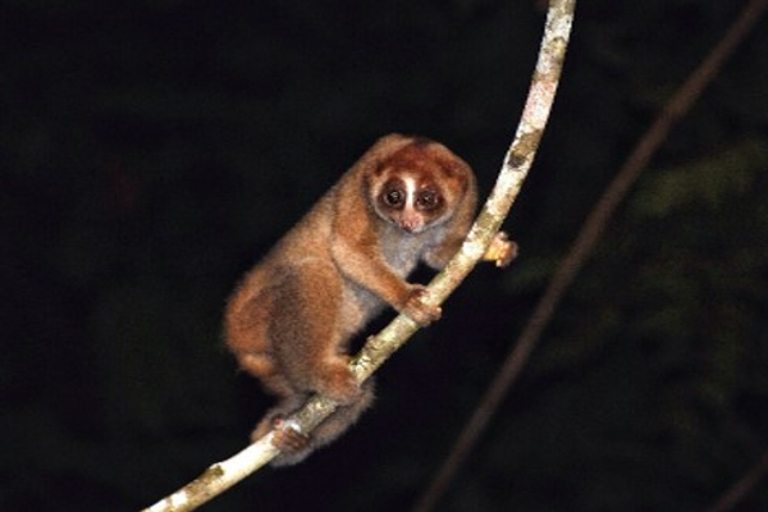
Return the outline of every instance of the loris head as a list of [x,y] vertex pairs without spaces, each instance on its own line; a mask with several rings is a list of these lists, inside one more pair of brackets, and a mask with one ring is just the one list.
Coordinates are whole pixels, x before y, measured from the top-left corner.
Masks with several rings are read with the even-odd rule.
[[[453,216],[460,204],[471,194],[474,203],[474,177],[469,165],[441,144],[426,139],[392,135],[380,140],[377,146],[384,144],[381,158],[376,165],[368,169],[365,179],[369,199],[374,211],[380,218],[410,234],[417,234],[443,223]],[[388,139],[395,149],[387,155],[386,148]]]

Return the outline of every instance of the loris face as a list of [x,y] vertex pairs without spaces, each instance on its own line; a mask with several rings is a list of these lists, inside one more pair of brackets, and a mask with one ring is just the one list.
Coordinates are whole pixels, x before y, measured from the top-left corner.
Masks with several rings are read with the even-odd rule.
[[369,175],[368,184],[371,203],[378,216],[389,223],[396,225],[406,233],[417,234],[446,221],[451,217],[467,190],[469,168],[445,159],[428,144],[414,143],[403,148],[384,161]]

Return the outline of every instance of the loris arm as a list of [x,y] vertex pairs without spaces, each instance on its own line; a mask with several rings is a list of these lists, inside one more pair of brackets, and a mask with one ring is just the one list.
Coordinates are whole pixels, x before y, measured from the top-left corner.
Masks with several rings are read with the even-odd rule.
[[[500,231],[493,238],[490,245],[482,258],[482,261],[492,262],[498,267],[506,267],[518,256],[518,246],[516,242],[509,240],[506,232]],[[437,247],[425,255],[425,262],[432,267],[438,270],[442,269],[450,259],[459,249],[465,237],[456,237],[456,238]]]
[[425,304],[422,299],[426,294],[425,286],[417,284],[410,284],[398,275],[394,271],[385,261],[373,231],[362,233],[354,240],[347,234],[337,233],[332,245],[332,252],[334,260],[343,274],[348,278],[371,291],[400,312],[405,314],[421,325],[424,326],[440,318],[441,308]]

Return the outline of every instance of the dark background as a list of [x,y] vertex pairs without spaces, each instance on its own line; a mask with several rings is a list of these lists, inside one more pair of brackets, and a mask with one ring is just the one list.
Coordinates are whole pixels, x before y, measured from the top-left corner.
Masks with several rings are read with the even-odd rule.
[[[219,317],[234,282],[378,136],[393,131],[425,135],[446,143],[475,167],[484,192],[490,188],[516,124],[538,47],[544,17],[533,1],[441,0],[379,2],[295,0],[228,1],[174,0],[107,2],[92,0],[6,0],[0,3],[0,270],[3,291],[0,372],[0,508],[4,511],[135,510],[149,505],[244,446],[250,430],[270,402],[255,382],[237,372],[221,341]],[[612,223],[596,254],[571,290],[521,379],[441,504],[441,510],[697,511],[709,505],[768,449],[768,201],[768,24],[764,20],[665,144]],[[523,248],[519,262],[503,273],[487,266],[476,270],[445,306],[444,320],[419,334],[378,373],[378,405],[344,438],[293,469],[260,471],[203,510],[407,511],[437,467],[515,338],[590,207],[674,89],[715,44],[744,2],[729,0],[581,1],[560,93],[534,169],[506,226]],[[768,510],[768,486],[762,484],[736,510]]]

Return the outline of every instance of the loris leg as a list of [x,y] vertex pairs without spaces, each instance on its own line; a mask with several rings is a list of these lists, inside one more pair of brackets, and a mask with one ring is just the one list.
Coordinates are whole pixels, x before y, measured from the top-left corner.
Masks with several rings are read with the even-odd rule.
[[[360,416],[372,403],[374,396],[374,383],[370,378],[361,388],[361,393],[356,401],[348,405],[339,407],[306,437],[286,427],[277,438],[276,446],[283,452],[272,461],[272,466],[282,466],[295,464],[302,461],[315,449],[333,441],[357,421]],[[277,418],[272,427],[279,428],[283,427],[281,421],[285,418]]]
[[274,349],[274,356],[280,369],[294,388],[303,392],[317,392],[343,404],[350,403],[358,397],[360,389],[348,366],[349,356],[345,353],[350,332],[349,327],[342,326],[342,322],[349,321],[343,318],[343,293],[341,279],[335,267],[323,262],[303,264],[287,274],[276,289],[273,297],[272,318],[268,333]]
[[226,337],[230,349],[235,355],[241,368],[261,381],[267,391],[281,399],[296,394],[296,390],[287,379],[271,349],[272,343],[269,337],[268,331],[274,307],[271,290],[269,287],[246,302],[237,310],[228,314],[225,321]]
[[313,446],[318,447],[329,443],[333,441],[358,420],[361,414],[370,407],[374,399],[374,380],[370,377],[361,387],[361,392],[358,399],[351,404],[339,407],[312,432],[312,438]]
[[282,373],[272,357],[266,354],[239,352],[236,356],[241,367],[250,374],[259,378],[267,391],[283,400],[297,393]]

